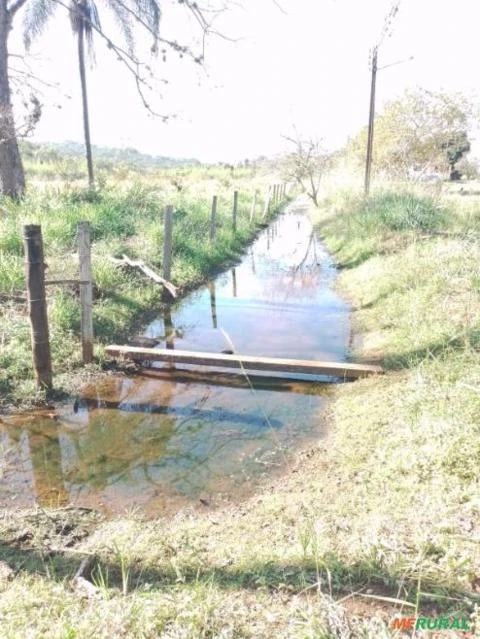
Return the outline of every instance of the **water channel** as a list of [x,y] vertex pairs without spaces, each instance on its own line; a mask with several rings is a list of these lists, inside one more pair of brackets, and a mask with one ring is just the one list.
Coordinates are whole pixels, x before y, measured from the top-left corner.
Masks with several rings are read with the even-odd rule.
[[[246,495],[264,475],[281,472],[295,451],[321,439],[323,432],[322,410],[333,380],[298,375],[298,380],[287,379],[285,375],[247,375],[186,365],[156,364],[142,370],[142,374],[108,376],[81,391],[76,401],[58,407],[54,413],[4,417],[0,422],[0,507],[73,504],[115,513],[135,506],[150,516],[173,511],[189,503],[216,504]],[[349,308],[332,290],[336,272],[330,257],[315,235],[306,213],[306,202],[299,200],[258,236],[239,264],[167,309],[144,330],[142,341],[163,347],[212,352],[232,351],[244,354],[277,357],[345,361],[350,337]]]

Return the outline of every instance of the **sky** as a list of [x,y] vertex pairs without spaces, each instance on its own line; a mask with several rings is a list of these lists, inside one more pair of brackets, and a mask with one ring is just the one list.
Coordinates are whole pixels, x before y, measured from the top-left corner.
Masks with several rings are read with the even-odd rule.
[[[211,34],[206,43],[204,67],[169,54],[166,62],[152,62],[157,76],[168,79],[168,84],[156,83],[151,105],[162,114],[176,114],[166,123],[150,116],[142,105],[131,77],[99,38],[95,38],[96,65],[88,68],[88,79],[91,135],[93,144],[118,147],[130,146],[148,154],[178,157],[194,157],[206,162],[235,161],[278,153],[286,149],[285,137],[297,130],[301,136],[322,139],[327,149],[339,148],[368,121],[370,83],[369,53],[378,42],[393,0],[218,0],[228,5],[213,24],[223,37]],[[399,9],[378,49],[377,113],[387,101],[401,96],[407,88],[421,87],[432,90],[463,91],[477,100],[478,66],[480,51],[478,0],[401,0]],[[60,5],[57,16],[31,47],[27,60],[34,74],[46,82],[59,84],[57,88],[42,88],[43,115],[31,139],[41,141],[83,140],[80,87],[75,46],[65,10]],[[161,31],[164,37],[195,43],[201,35],[177,1],[164,0]],[[11,35],[10,50],[23,55],[21,15]],[[106,8],[98,3],[103,28],[120,40]],[[149,36],[140,34],[139,55],[148,62]]]

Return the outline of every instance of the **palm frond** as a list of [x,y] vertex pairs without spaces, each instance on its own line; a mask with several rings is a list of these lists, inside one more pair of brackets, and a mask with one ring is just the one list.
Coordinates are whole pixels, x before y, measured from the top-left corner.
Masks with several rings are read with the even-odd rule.
[[69,13],[70,21],[73,33],[77,36],[81,34],[85,36],[89,54],[93,63],[94,62],[93,35],[95,30],[101,30],[101,26],[97,6],[93,0],[72,0],[69,9]]
[[133,9],[142,17],[144,22],[148,25],[153,32],[158,32],[161,16],[160,6],[157,0],[132,0]]
[[50,0],[33,0],[27,4],[24,15],[23,24],[23,35],[25,47],[28,49],[34,40],[42,34],[48,22],[55,12],[59,4]]
[[105,3],[109,8],[118,28],[122,35],[130,55],[133,55],[135,46],[134,27],[134,19],[132,15],[129,11],[123,0],[105,0]]
[[134,23],[144,27],[151,35],[153,39],[153,48],[156,49],[159,36],[159,28],[161,16],[161,10],[158,0],[105,0],[113,15],[128,47],[129,53],[133,54],[135,41],[133,33],[133,27]]

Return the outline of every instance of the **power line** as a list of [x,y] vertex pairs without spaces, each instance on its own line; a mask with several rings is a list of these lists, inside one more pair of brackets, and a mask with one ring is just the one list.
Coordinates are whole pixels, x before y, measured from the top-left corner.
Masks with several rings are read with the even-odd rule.
[[378,49],[383,42],[385,38],[391,35],[393,22],[399,10],[401,4],[401,0],[394,0],[391,7],[389,12],[385,18],[383,26],[377,43],[375,46]]

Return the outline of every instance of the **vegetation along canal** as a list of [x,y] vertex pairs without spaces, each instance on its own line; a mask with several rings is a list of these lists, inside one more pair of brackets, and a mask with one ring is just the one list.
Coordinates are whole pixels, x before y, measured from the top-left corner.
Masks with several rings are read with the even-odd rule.
[[[279,374],[262,377],[189,366],[155,363],[138,375],[108,377],[83,390],[76,403],[59,407],[54,415],[8,416],[0,425],[0,445],[6,456],[0,479],[0,506],[57,505],[72,503],[113,513],[135,506],[150,515],[171,511],[192,501],[215,504],[245,494],[263,474],[282,470],[292,452],[322,437],[322,412],[330,380],[321,377],[292,381]],[[300,199],[259,236],[240,264],[166,310],[144,330],[145,341],[166,348],[213,352],[232,351],[243,354],[336,361],[345,361],[350,332],[348,306],[331,290],[336,273],[330,257],[316,238],[306,212],[306,203]]]

